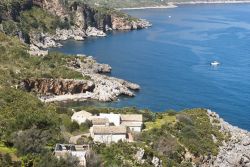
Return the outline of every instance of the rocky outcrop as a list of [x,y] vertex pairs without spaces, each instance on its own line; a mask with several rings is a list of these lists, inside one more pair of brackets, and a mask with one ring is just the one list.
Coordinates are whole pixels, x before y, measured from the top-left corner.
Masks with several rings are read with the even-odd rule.
[[48,55],[48,50],[42,50],[36,46],[32,44],[30,46],[30,50],[27,52],[31,55],[41,56],[45,56]]
[[102,64],[97,62],[92,56],[88,56],[80,54],[76,55],[79,57],[69,61],[68,63],[68,67],[79,72],[83,73],[87,75],[88,74],[105,73],[110,73],[112,69],[110,65],[106,64]]
[[81,28],[71,27],[71,29],[56,29],[56,33],[53,37],[52,35],[53,40],[57,41],[61,41],[70,39],[79,40],[77,41],[81,40],[84,40],[85,36],[86,38],[87,36],[84,30],[80,29]]
[[135,96],[135,90],[139,90],[140,86],[136,84],[120,79],[102,74],[111,72],[111,67],[106,64],[101,64],[97,62],[90,56],[79,55],[74,59],[70,60],[67,64],[68,68],[72,69],[83,74],[83,76],[88,76],[90,80],[68,80],[46,79],[31,79],[23,80],[20,84],[21,87],[26,90],[35,92],[39,94],[44,102],[62,101],[73,100],[84,100],[91,99],[105,102],[117,100],[118,96],[124,95],[132,97]]
[[[60,47],[63,45],[56,41],[62,41],[70,39],[73,39],[79,41],[84,40],[85,37],[87,37],[87,35],[84,31],[80,29],[75,27],[71,27],[71,29],[56,29],[56,33],[53,35],[52,35],[48,33],[30,33],[30,42],[31,42],[30,46],[30,50],[29,52],[33,55],[38,55],[35,53],[40,53],[44,49],[59,47]],[[91,35],[100,35],[98,34],[94,34],[94,33]],[[36,52],[34,52],[34,48],[36,48]],[[48,52],[47,50],[46,52]]]
[[106,35],[103,31],[96,29],[98,28],[92,27],[88,27],[88,29],[86,31],[87,36],[102,37],[106,36]]
[[124,95],[132,97],[135,96],[134,92],[131,90],[138,90],[140,89],[139,85],[120,79],[99,74],[89,74],[89,75],[94,82],[96,86],[94,92],[93,91],[93,96],[92,98],[97,100],[106,102],[109,101],[115,101],[120,95]]
[[117,30],[133,30],[146,28],[152,26],[148,21],[141,19],[135,19],[129,20],[126,18],[122,17],[112,16],[112,29]]
[[93,92],[95,85],[92,81],[84,80],[79,80],[59,79],[52,79],[43,78],[39,79],[26,79],[21,81],[19,85],[23,89],[30,92],[35,92],[39,94],[40,95],[44,95],[48,96],[55,95],[76,94],[80,93]]
[[221,128],[221,132],[225,134],[228,134],[229,139],[226,141],[225,140],[223,144],[219,149],[219,154],[215,157],[213,157],[202,164],[203,167],[232,167],[249,167],[250,165],[250,132],[231,125],[223,120],[223,119],[219,117],[219,115],[214,112],[210,110],[208,110],[208,114],[210,118],[211,123],[215,126],[220,126]]
[[62,45],[54,40],[52,36],[51,36],[47,33],[32,33],[31,32],[30,37],[31,46],[35,46],[41,49],[45,49],[54,47],[58,47],[62,46]]
[[92,94],[90,95],[92,99],[95,99],[101,101],[113,101],[117,99],[120,95],[124,95],[132,97],[135,95],[133,91],[134,90],[139,90],[140,86],[136,84],[120,79],[114,77],[110,77],[105,75],[102,75],[102,73],[110,73],[112,68],[109,65],[105,64],[101,64],[97,62],[91,56],[77,55],[80,57],[73,60],[68,63],[68,67],[79,72],[83,73],[83,75],[88,75],[95,84],[95,88]]
[[150,156],[146,154],[144,149],[143,148],[139,148],[139,149],[135,155],[134,157],[138,162],[140,164],[144,164],[146,160],[149,160],[151,164],[155,167],[162,167],[162,160],[159,160],[161,159],[155,156],[151,157],[153,156],[151,154]]

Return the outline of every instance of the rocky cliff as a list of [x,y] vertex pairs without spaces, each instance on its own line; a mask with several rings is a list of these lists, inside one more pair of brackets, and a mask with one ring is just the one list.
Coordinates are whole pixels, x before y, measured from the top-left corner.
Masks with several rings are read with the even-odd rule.
[[[61,45],[56,42],[57,41],[70,39],[81,40],[89,36],[106,36],[105,32],[112,30],[130,30],[146,28],[146,27],[151,26],[150,23],[144,20],[134,18],[128,15],[114,9],[102,8],[93,8],[83,3],[75,2],[70,2],[58,0],[23,0],[19,1],[15,0],[10,1],[4,1],[0,2],[0,22],[3,26],[0,30],[10,35],[16,35],[26,42],[41,49],[45,49],[51,47],[57,47]],[[31,53],[37,53],[36,51]]]
[[20,83],[20,87],[25,90],[31,92],[35,92],[41,95],[48,95],[46,96],[52,95],[56,95],[75,94],[80,93],[93,92],[95,85],[92,81],[83,80],[79,80],[59,79],[52,79],[43,78],[39,79],[26,79],[21,81]]
[[215,157],[211,157],[205,161],[204,161],[202,166],[205,167],[249,167],[250,165],[250,132],[247,131],[234,126],[225,121],[221,118],[220,118],[218,114],[209,110],[208,109],[208,114],[210,118],[210,121],[213,126],[217,126],[221,127],[220,131],[223,133],[228,135],[228,140],[224,141],[222,145],[220,146],[219,150],[219,154]]

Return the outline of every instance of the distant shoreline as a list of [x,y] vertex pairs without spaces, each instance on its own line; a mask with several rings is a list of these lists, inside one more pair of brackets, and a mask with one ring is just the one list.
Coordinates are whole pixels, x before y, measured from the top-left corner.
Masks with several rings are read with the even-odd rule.
[[217,1],[196,1],[184,2],[180,2],[174,3],[175,5],[190,4],[239,4],[246,3],[250,3],[250,0],[248,1],[227,1],[219,0]]
[[118,10],[136,10],[151,9],[161,9],[174,8],[179,7],[173,4],[174,3],[170,3],[167,5],[155,6],[141,7],[127,8],[115,8]]
[[118,10],[135,10],[152,9],[166,9],[179,7],[176,5],[183,5],[187,4],[187,5],[191,4],[189,5],[202,4],[235,4],[250,3],[250,0],[248,1],[224,1],[220,0],[218,1],[197,1],[181,2],[171,2],[167,5],[153,6],[141,7],[125,8],[115,8]]

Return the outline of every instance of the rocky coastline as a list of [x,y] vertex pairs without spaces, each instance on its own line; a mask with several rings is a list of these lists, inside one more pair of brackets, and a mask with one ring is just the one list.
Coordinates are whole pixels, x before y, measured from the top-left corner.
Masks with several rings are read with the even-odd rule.
[[[29,33],[30,41],[30,53],[34,55],[46,55],[46,51],[50,48],[57,47],[61,47],[60,41],[64,41],[70,39],[77,40],[81,41],[89,37],[106,37],[106,32],[115,30],[119,31],[123,31],[143,29],[152,26],[147,20],[134,18],[124,13],[115,10],[109,11],[110,9],[104,12],[103,9],[95,9],[85,4],[75,2],[68,6],[62,5],[61,1],[55,0],[51,1],[44,1],[38,6],[55,16],[65,20],[72,20],[73,16],[74,24],[67,28],[57,28],[54,33],[42,32],[33,32]],[[52,5],[55,8],[51,8]]]
[[132,30],[143,29],[152,26],[149,22],[143,19],[136,20],[131,22],[126,20],[125,18],[115,17],[114,16],[113,21],[111,27],[110,27],[106,25],[105,31],[99,29],[95,27],[88,27],[85,31],[85,29],[74,27],[69,28],[71,29],[56,29],[56,30],[55,34],[43,33],[44,32],[38,33],[31,33],[30,36],[30,43],[31,41],[29,53],[33,55],[37,55],[41,56],[47,55],[48,49],[51,48],[61,47],[63,45],[59,42],[71,39],[78,41],[80,41],[84,40],[89,37],[103,37],[107,36],[106,33],[108,31],[118,30],[121,31],[127,31]]
[[88,79],[50,79],[46,78],[32,79],[26,79],[19,82],[19,87],[29,92],[35,92],[39,97],[41,101],[46,102],[72,101],[99,100],[97,101],[108,102],[117,100],[119,96],[123,95],[131,97],[135,96],[135,91],[139,90],[140,86],[134,83],[113,77],[105,75],[106,73],[110,73],[112,69],[108,64],[101,64],[96,61],[92,56],[78,55],[78,57],[73,60],[67,63],[67,67],[76,71],[82,73],[83,77]]
[[[50,19],[54,20],[58,19],[58,24],[68,25],[64,27],[51,28],[49,32],[44,29],[31,29],[25,37],[21,29],[17,29],[11,34],[15,36],[18,34],[19,39],[25,43],[29,44],[28,54],[35,56],[45,56],[49,54],[48,48],[59,47],[63,45],[59,42],[71,39],[76,40],[84,40],[89,37],[105,37],[108,31],[126,31],[142,29],[152,26],[147,20],[134,18],[124,13],[113,9],[97,8],[93,8],[86,4],[77,2],[73,2],[69,4],[64,4],[59,0],[29,0],[31,1],[20,2],[21,7],[11,6],[10,10],[16,10],[15,15],[10,15],[8,10],[4,11],[5,15],[0,18],[1,21],[13,20],[13,23],[19,24],[21,20],[20,18],[23,12],[35,9],[41,12],[45,12],[44,15]],[[39,96],[42,101],[47,102],[91,99],[105,102],[117,100],[120,95],[124,95],[132,97],[136,95],[133,91],[141,89],[139,85],[120,79],[105,75],[105,73],[110,73],[112,68],[106,64],[101,64],[95,61],[92,57],[88,57],[84,55],[77,55],[83,58],[84,56],[84,61],[82,63],[80,58],[68,63],[68,68],[72,69],[82,74],[85,79],[79,80],[58,79],[38,78],[31,78],[20,81],[19,86],[23,89],[30,92],[34,92]]]
[[204,167],[225,167],[234,166],[249,167],[250,165],[250,132],[247,131],[234,126],[225,121],[221,118],[219,116],[217,113],[210,111],[212,110],[206,110],[208,111],[208,115],[210,119],[211,124],[215,126],[221,126],[220,131],[224,134],[228,135],[228,140],[223,142],[221,146],[219,148],[219,152],[217,156],[215,157],[211,157],[205,160],[202,165]]

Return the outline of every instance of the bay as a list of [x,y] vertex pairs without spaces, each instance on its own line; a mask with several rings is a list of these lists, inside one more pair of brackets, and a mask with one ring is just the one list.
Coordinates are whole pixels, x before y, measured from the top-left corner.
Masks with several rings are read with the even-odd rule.
[[[62,48],[52,49],[62,52],[72,54],[80,53],[94,56],[99,62],[110,64],[113,70],[111,75],[137,83],[141,86],[141,90],[136,93],[136,97],[132,98],[121,97],[118,102],[108,103],[78,103],[78,105],[93,105],[115,107],[135,106],[139,108],[146,108],[155,111],[164,111],[168,109],[181,110],[188,108],[202,107],[211,109],[217,112],[223,118],[232,124],[248,130],[250,130],[250,22],[250,4],[205,4],[201,5],[182,5],[177,8],[171,9],[160,9],[132,10],[124,11],[132,15],[149,20],[154,26],[143,30],[128,32],[114,32],[103,38],[90,38],[82,42],[76,41],[65,41]],[[212,67],[210,63],[215,60],[221,63],[218,67]]]

